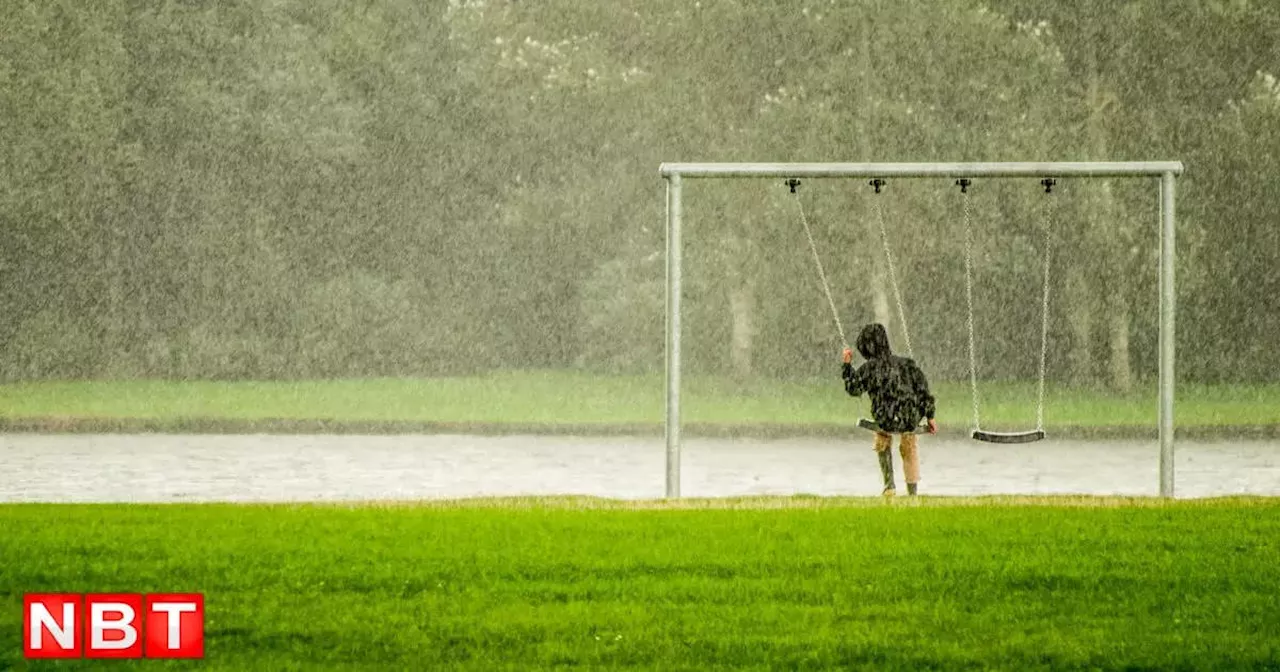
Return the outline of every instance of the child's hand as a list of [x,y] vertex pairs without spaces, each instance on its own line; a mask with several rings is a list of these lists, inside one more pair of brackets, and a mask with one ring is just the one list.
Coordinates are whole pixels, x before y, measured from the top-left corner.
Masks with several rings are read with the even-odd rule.
[[852,362],[852,350],[847,347],[843,349],[842,358],[843,363],[848,364]]
[[937,433],[937,423],[935,419],[930,418],[928,422],[929,433],[932,435]]

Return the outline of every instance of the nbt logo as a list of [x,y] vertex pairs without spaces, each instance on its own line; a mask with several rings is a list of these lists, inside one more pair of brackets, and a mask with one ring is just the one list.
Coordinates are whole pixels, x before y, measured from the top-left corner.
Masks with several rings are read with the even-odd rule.
[[24,598],[23,634],[25,657],[30,658],[202,658],[204,645],[204,603],[202,594],[88,594],[52,593],[48,594],[27,594]]

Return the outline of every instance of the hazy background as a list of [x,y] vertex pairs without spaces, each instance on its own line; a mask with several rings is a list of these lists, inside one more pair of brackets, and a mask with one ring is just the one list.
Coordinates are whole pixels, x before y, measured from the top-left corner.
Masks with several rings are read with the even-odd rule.
[[[1280,167],[1280,4],[1245,0],[740,2],[647,0],[468,2],[289,0],[234,2],[7,0],[0,16],[0,380],[136,377],[238,379],[462,375],[508,369],[552,368],[627,373],[660,371],[663,363],[664,161],[875,161],[1182,160],[1188,169],[1178,183],[1178,376],[1185,381],[1277,381],[1280,368],[1280,192],[1272,186]],[[1050,375],[1054,380],[1122,390],[1155,376],[1158,187],[1156,180],[1063,180],[1048,198],[1034,180],[987,180],[973,186],[980,369],[986,378],[1035,376],[1039,351],[1040,269],[1047,220],[1053,253]],[[775,378],[832,375],[840,346],[793,199],[781,180],[686,181],[686,368],[696,374]],[[867,319],[895,320],[872,198],[884,207],[916,353],[934,380],[964,379],[967,368],[961,195],[949,180],[892,180],[880,197],[862,180],[808,180],[799,188],[849,336]]]

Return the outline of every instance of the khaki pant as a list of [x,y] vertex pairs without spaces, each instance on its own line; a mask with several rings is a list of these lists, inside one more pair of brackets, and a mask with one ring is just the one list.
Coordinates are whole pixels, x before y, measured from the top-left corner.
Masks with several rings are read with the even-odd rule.
[[[917,435],[913,433],[901,433],[900,438],[900,451],[903,462],[903,468],[906,483],[910,485],[917,484],[920,478],[920,468]],[[875,432],[874,449],[879,455],[892,450],[893,435],[881,432]],[[886,481],[886,487],[892,487],[892,471],[884,474]],[[886,463],[882,458],[882,465]]]

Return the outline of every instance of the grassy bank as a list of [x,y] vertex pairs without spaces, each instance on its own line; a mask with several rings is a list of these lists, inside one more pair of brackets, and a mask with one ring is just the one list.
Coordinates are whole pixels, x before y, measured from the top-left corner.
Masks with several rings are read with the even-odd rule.
[[[44,382],[0,386],[0,418],[12,424],[27,421],[132,421],[250,428],[268,421],[315,421],[337,426],[363,423],[370,428],[403,424],[522,426],[529,428],[633,426],[660,427],[663,418],[664,388],[662,377],[611,377],[563,372],[521,372],[468,378],[343,380],[287,382],[206,382],[136,381]],[[696,425],[770,425],[796,427],[849,427],[867,407],[865,399],[855,400],[844,394],[837,379],[807,382],[758,382],[742,387],[717,379],[689,378],[683,387],[684,421]],[[1186,386],[1179,387],[1176,412],[1178,427],[1280,426],[1280,386]],[[1050,388],[1047,393],[1045,422],[1048,428],[1147,428],[1154,431],[1156,412],[1155,386],[1126,396],[1088,389]],[[984,426],[994,429],[1025,428],[1035,422],[1035,385],[992,383],[981,386]],[[967,429],[972,410],[968,385],[938,384],[939,421],[944,427]]]
[[731,669],[1276,669],[1280,664],[1279,567],[1280,503],[1273,500],[976,499],[903,501],[786,498],[669,504],[526,500],[416,506],[2,506],[0,518],[0,668],[24,669],[20,646],[22,592],[35,591],[197,591],[205,593],[207,641],[202,669],[539,669],[580,665],[595,669],[700,670]]

